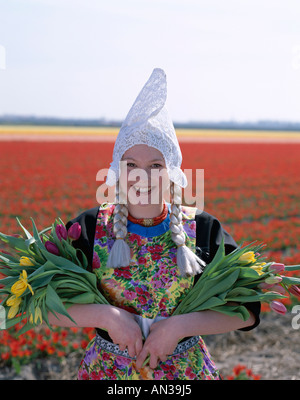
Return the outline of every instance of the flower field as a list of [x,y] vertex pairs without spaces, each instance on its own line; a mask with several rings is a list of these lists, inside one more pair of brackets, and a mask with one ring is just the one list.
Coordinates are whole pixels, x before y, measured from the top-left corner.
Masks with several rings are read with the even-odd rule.
[[[224,143],[186,142],[181,143],[183,158],[182,169],[204,169],[205,184],[204,209],[218,218],[226,229],[238,243],[248,243],[256,240],[267,244],[265,254],[274,261],[289,264],[299,264],[300,256],[299,238],[300,234],[300,143]],[[96,181],[96,175],[99,169],[108,168],[112,158],[113,142],[107,141],[86,142],[82,141],[1,141],[0,146],[1,193],[0,200],[0,231],[8,234],[21,233],[15,218],[17,216],[26,227],[31,226],[30,216],[34,218],[38,228],[42,229],[50,225],[57,216],[66,222],[83,210],[97,205],[96,196],[97,189],[103,182]],[[36,332],[30,331],[17,339],[13,332],[0,331],[0,367],[12,364],[17,368],[37,357],[52,356],[64,357],[71,351],[82,351],[93,335],[93,329],[58,329],[52,332],[43,328]]]

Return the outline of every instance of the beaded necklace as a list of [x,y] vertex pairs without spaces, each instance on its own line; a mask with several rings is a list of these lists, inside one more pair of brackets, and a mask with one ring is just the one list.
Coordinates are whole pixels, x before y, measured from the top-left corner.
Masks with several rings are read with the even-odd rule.
[[167,216],[168,212],[168,207],[166,203],[164,201],[164,207],[162,212],[159,216],[152,218],[135,218],[129,214],[128,215],[128,220],[132,222],[146,227],[153,226],[160,224]]

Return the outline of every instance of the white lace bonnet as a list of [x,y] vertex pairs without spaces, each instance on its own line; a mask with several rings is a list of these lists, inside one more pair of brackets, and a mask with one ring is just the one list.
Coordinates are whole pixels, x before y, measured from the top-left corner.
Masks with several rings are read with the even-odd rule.
[[162,69],[156,68],[153,71],[149,79],[139,94],[124,121],[119,132],[114,146],[113,155],[113,160],[108,171],[106,182],[107,186],[114,186],[119,178],[119,164],[123,155],[128,149],[137,144],[144,144],[157,149],[163,154],[170,180],[184,189],[188,184],[186,176],[181,169],[182,157],[181,151],[172,121],[170,119],[165,106],[167,95],[167,89],[166,74]]

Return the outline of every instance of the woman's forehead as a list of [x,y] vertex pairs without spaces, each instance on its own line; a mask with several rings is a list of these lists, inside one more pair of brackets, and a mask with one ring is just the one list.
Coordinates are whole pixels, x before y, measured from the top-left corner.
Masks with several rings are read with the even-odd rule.
[[135,145],[129,149],[125,152],[122,158],[123,160],[127,159],[136,160],[141,160],[146,161],[144,160],[155,161],[164,161],[164,158],[161,152],[157,149],[144,144],[139,144],[141,145]]

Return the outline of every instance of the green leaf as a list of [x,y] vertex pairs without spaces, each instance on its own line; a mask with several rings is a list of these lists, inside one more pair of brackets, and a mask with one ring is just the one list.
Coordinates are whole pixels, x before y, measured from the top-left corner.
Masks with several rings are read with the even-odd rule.
[[292,265],[290,266],[285,266],[285,270],[288,271],[293,271],[300,270],[300,265]]
[[55,291],[52,287],[50,283],[47,287],[46,298],[46,306],[48,307],[49,311],[54,312],[54,315],[59,319],[56,315],[55,312],[56,312],[65,316],[69,318],[72,322],[76,324],[76,323],[73,319],[69,314],[58,296]]
[[271,301],[276,299],[280,299],[287,298],[287,296],[280,294],[276,292],[266,292],[264,293],[257,293],[256,295],[246,296],[228,297],[227,296],[226,301],[230,302],[231,301],[242,303],[254,302],[258,301],[265,302]]
[[24,252],[25,255],[28,255],[29,253],[28,247],[27,247],[24,239],[22,238],[18,238],[0,233],[0,240],[8,244],[10,244],[8,245],[16,250]]
[[27,238],[28,239],[32,239],[33,237],[30,233],[21,223],[18,217],[16,217],[16,219],[20,227],[21,227],[25,234]]
[[36,243],[36,244],[39,250],[39,255],[44,259],[48,259],[44,256],[43,251],[46,251],[46,249],[39,235],[39,233],[36,226],[34,221],[33,218],[31,218],[33,230],[33,235],[35,239]]
[[232,298],[236,296],[246,296],[257,295],[257,293],[255,290],[243,287],[237,286],[239,287],[236,287],[229,292],[228,291],[227,297],[231,297]]
[[[50,229],[51,231],[51,227],[52,226],[48,227],[39,232],[37,232],[37,236],[40,238],[41,236],[45,234],[45,232],[49,231]],[[34,224],[34,220],[32,218],[32,220]]]
[[294,277],[282,277],[282,283],[286,284],[287,285],[292,285],[292,284],[296,285],[300,285],[300,278]]
[[[7,288],[3,288],[1,289],[0,290],[0,295],[2,294],[11,295],[11,294],[10,290],[6,289]],[[0,304],[5,303],[3,302],[7,299],[4,299],[0,301]]]
[[220,306],[226,303],[225,301],[216,296],[213,296],[211,297],[200,305],[200,306],[194,309],[193,310],[193,311],[197,311],[210,309],[213,307]]
[[19,257],[16,257],[12,255],[4,253],[0,253],[0,259],[4,261],[5,262],[10,262],[19,263]]
[[36,327],[36,325],[34,324],[30,324],[32,323],[28,322],[19,330],[18,331],[16,335],[18,337],[23,334],[32,329]]
[[54,328],[50,325],[48,317],[48,312],[46,306],[46,298],[44,297],[39,301],[39,305],[41,309],[42,315],[43,320],[52,331],[53,329]]
[[204,288],[201,300],[205,299],[205,300],[215,295],[219,295],[225,291],[228,291],[236,281],[239,275],[239,271],[237,269],[233,271],[230,271],[232,270],[226,271],[222,274],[219,275],[218,279],[215,280],[215,284],[211,285],[210,289],[206,291],[206,288]]
[[16,270],[12,268],[7,268],[0,266],[0,270],[1,274],[5,275],[6,277],[10,276],[14,276],[16,277],[20,275],[20,271]]
[[250,314],[246,307],[241,305],[237,306],[233,306],[223,305],[221,306],[220,306],[212,308],[213,311],[221,312],[222,313],[231,316],[237,316],[244,321],[246,321],[249,319],[250,315]]
[[49,284],[53,278],[53,276],[57,273],[55,272],[50,272],[50,271],[44,274],[44,276],[39,277],[32,281],[31,285],[34,292],[37,288],[45,287],[48,283]]
[[88,293],[84,293],[80,294],[68,299],[67,301],[75,304],[94,304],[95,300],[95,295],[94,293],[86,292]]
[[87,270],[88,265],[88,261],[86,256],[82,250],[80,249],[76,249],[77,259],[79,260],[78,254],[80,254],[82,259],[82,263],[81,261],[80,263],[85,270]]
[[6,318],[6,329],[8,329],[17,324],[18,323],[22,322],[25,318],[24,315],[20,315],[11,319]]
[[16,277],[7,277],[0,279],[0,285],[4,285],[4,286],[6,289],[9,285],[9,289],[19,278],[19,276],[14,276]]
[[55,255],[49,252],[45,249],[41,249],[42,253],[45,257],[48,260],[52,262],[58,267],[66,271],[71,271],[75,273],[82,274],[88,273],[87,272],[87,271],[73,263],[73,262],[67,259],[60,256]]
[[224,239],[222,236],[222,240],[216,253],[212,261],[205,267],[201,277],[198,281],[199,282],[202,278],[203,277],[212,273],[218,266],[224,257],[225,256]]

